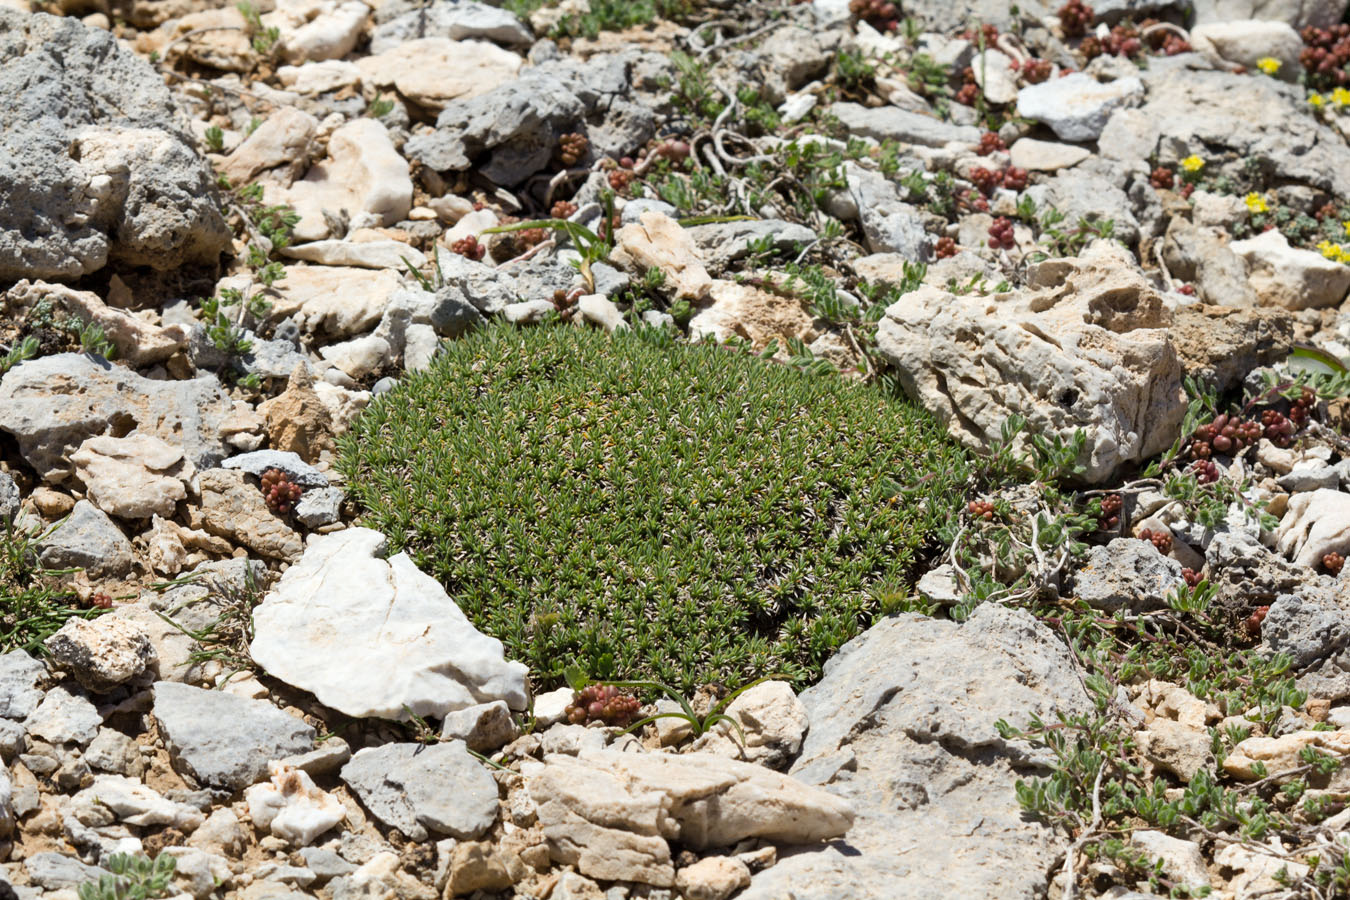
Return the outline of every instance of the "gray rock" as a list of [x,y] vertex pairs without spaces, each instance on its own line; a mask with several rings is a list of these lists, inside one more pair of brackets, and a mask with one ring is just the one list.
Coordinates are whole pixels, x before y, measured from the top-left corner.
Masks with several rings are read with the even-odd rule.
[[214,180],[160,75],[133,52],[123,49],[111,31],[84,26],[76,19],[37,14],[28,16],[6,7],[0,13],[0,89],[9,99],[0,115],[0,195],[7,199],[0,213],[0,280],[26,278],[69,279],[88,274],[111,262],[169,270],[185,264],[213,265],[229,246],[230,232],[215,201]]
[[39,560],[46,566],[53,568],[81,568],[96,576],[105,575],[121,576],[130,571],[134,561],[132,545],[117,525],[106,515],[87,500],[80,500],[66,519],[50,534],[39,541],[37,545]]
[[64,686],[57,686],[48,691],[39,705],[24,721],[25,730],[31,736],[55,745],[73,743],[83,746],[94,740],[102,723],[102,718],[93,704],[82,694],[73,693]]
[[1082,567],[1075,575],[1073,595],[1095,609],[1114,612],[1124,607],[1133,613],[1166,608],[1166,596],[1175,589],[1184,585],[1180,564],[1158,552],[1151,543],[1131,538],[1115,538],[1108,545],[1092,547]]
[[1061,140],[1078,142],[1097,140],[1115,110],[1133,105],[1143,98],[1145,91],[1143,83],[1133,76],[1101,84],[1083,72],[1069,75],[1022,88],[1018,93],[1017,110],[1020,116],[1041,122],[1050,127]]
[[1206,562],[1209,582],[1217,587],[1217,601],[1236,609],[1250,609],[1263,605],[1271,605],[1282,595],[1303,592],[1315,574],[1304,567],[1298,567],[1266,548],[1253,536],[1240,532],[1225,532],[1215,535],[1206,550]]
[[1067,650],[1048,629],[1026,613],[987,603],[962,624],[907,614],[885,620],[849,643],[826,664],[824,680],[801,695],[811,725],[792,775],[851,800],[859,815],[846,837],[827,846],[780,850],[779,863],[757,874],[740,900],[774,900],[786,896],[807,900],[847,897],[903,897],[909,900],[945,900],[952,897],[993,897],[1026,900],[1046,894],[1048,874],[1065,847],[1064,837],[1022,813],[1013,788],[1017,779],[1038,773],[1044,758],[1026,743],[1002,741],[994,724],[1000,717],[1019,727],[1036,715],[1052,721],[1057,712],[1080,715],[1091,708]]
[[505,702],[499,700],[448,713],[443,721],[441,735],[442,740],[463,740],[469,749],[482,753],[492,752],[513,740],[519,735],[510,710]]
[[350,746],[340,737],[333,736],[321,742],[316,748],[305,753],[284,758],[281,763],[301,770],[312,776],[329,775],[337,773],[352,757]]
[[46,666],[20,649],[0,655],[0,717],[12,719],[23,719],[32,713],[44,696],[44,692],[39,686],[47,677]]
[[425,9],[406,12],[378,25],[371,36],[370,54],[380,54],[406,41],[427,37],[446,37],[452,40],[484,39],[507,46],[519,46],[532,44],[534,37],[529,27],[509,11],[469,0],[439,0]]
[[255,375],[262,379],[286,379],[298,365],[308,370],[312,368],[309,358],[298,350],[292,342],[282,339],[264,339],[248,328],[242,329],[240,337],[249,343],[249,350],[239,354],[227,353],[219,349],[208,336],[204,325],[195,321],[189,324],[190,331],[188,357],[198,370],[216,370],[226,368],[240,376]]
[[21,501],[19,489],[11,476],[4,472],[0,472],[0,523],[8,524],[13,522],[19,510]]
[[67,353],[43,357],[15,367],[0,380],[0,429],[16,436],[21,454],[43,479],[57,482],[71,474],[69,456],[89,437],[112,432],[123,435],[135,431],[152,435],[182,448],[198,469],[210,468],[226,456],[220,428],[233,409],[230,400],[213,375],[189,380],[158,381],[144,378],[127,369],[84,354]]
[[935,117],[890,106],[871,108],[849,102],[839,102],[831,105],[829,113],[838,118],[852,135],[933,147],[940,147],[950,142],[977,143],[980,137],[980,130],[972,126],[960,126],[949,123]]
[[135,741],[121,732],[111,727],[101,727],[94,739],[85,750],[84,759],[92,769],[104,772],[138,778],[143,774],[144,764]]
[[150,634],[127,619],[114,616],[104,616],[91,620],[76,617],[69,620],[57,631],[44,641],[44,645],[56,665],[93,693],[105,693],[140,676],[157,661]]
[[645,80],[637,76],[640,67],[664,68],[668,63],[633,52],[598,56],[584,63],[568,58],[544,62],[525,71],[519,78],[470,99],[453,101],[440,114],[435,132],[410,138],[402,148],[410,159],[438,171],[475,169],[497,184],[512,186],[546,167],[552,157],[558,134],[584,126],[594,155],[621,157],[629,154],[655,133],[656,115],[634,88]]
[[846,176],[850,192],[859,212],[859,220],[871,252],[895,253],[907,260],[917,262],[930,260],[933,255],[933,238],[925,231],[924,222],[917,209],[903,201],[895,184],[880,174],[851,164],[846,167]]
[[237,469],[259,478],[268,469],[277,469],[285,473],[293,483],[307,489],[327,487],[329,483],[327,477],[317,469],[307,463],[297,454],[293,452],[267,449],[237,455],[223,461],[221,467],[227,469]]
[[[595,282],[595,292],[604,296],[612,298],[628,288],[631,282],[628,274],[614,267],[604,263],[594,263],[591,267],[591,272]],[[551,299],[543,302],[551,303]]]
[[914,18],[925,31],[949,32],[963,30],[972,22],[988,23],[1006,31],[1016,21],[1035,23],[1052,10],[1038,0],[1013,4],[1000,0],[922,0],[912,0],[904,5],[904,14]]
[[266,702],[170,682],[159,682],[154,689],[153,713],[178,771],[191,777],[202,785],[239,791],[266,777],[268,762],[311,750],[315,734],[312,727]]
[[23,864],[29,878],[33,884],[49,890],[74,889],[88,881],[97,882],[100,877],[111,873],[103,869],[85,864],[75,857],[55,852],[45,852],[32,855],[24,859]]
[[1309,591],[1302,595],[1288,594],[1280,597],[1273,603],[1261,625],[1262,647],[1270,653],[1286,653],[1292,657],[1296,668],[1303,669],[1331,656],[1345,647],[1350,638],[1350,627],[1346,623],[1346,609],[1320,592]]
[[474,310],[483,315],[492,315],[500,312],[517,298],[517,291],[512,281],[496,268],[457,254],[442,256],[441,268],[446,283],[436,291],[434,304],[420,303],[429,322],[435,326],[439,320],[443,327],[459,321],[466,327],[483,320],[473,317]]
[[1195,226],[1178,215],[1168,224],[1163,247],[1164,259],[1172,276],[1195,287],[1197,296],[1206,303],[1234,307],[1251,307],[1257,305],[1257,297],[1246,276],[1246,265],[1229,247],[1227,237],[1220,229]]
[[315,529],[339,521],[341,506],[345,500],[345,494],[341,488],[327,487],[304,492],[294,511],[296,519],[306,528]]
[[365,807],[384,824],[397,829],[413,841],[426,841],[430,835],[446,835],[463,840],[472,840],[486,832],[496,820],[498,809],[498,792],[496,783],[485,767],[469,754],[462,740],[430,745],[410,743],[384,745],[359,751],[341,771],[341,778],[360,798]]
[[13,834],[15,823],[15,814],[12,802],[12,783],[7,769],[0,767],[0,841],[6,840]]
[[11,762],[23,746],[25,731],[22,723],[9,719],[0,718],[0,761]]
[[687,228],[686,232],[698,246],[701,258],[707,265],[724,265],[748,256],[751,242],[771,238],[773,250],[782,253],[797,252],[817,239],[815,232],[805,226],[776,219],[699,225]]
[[307,866],[315,875],[320,884],[334,878],[349,874],[356,871],[357,867],[343,858],[334,851],[318,847],[304,847],[299,851]]
[[1340,475],[1337,468],[1322,460],[1309,459],[1298,462],[1290,472],[1277,478],[1277,482],[1282,489],[1291,493],[1314,491],[1321,489],[1338,489],[1340,482]]
[[1140,226],[1127,193],[1117,184],[1114,178],[1092,168],[1093,160],[1074,168],[1062,170],[1046,181],[1029,188],[1024,194],[1033,200],[1039,209],[1053,207],[1064,214],[1066,223],[1077,224],[1080,219],[1099,222],[1110,219],[1113,223],[1113,236],[1131,246],[1139,240]]

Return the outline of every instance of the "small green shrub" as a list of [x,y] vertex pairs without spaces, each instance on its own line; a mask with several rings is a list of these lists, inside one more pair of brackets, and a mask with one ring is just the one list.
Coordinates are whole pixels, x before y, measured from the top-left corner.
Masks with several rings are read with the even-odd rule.
[[43,653],[42,642],[61,627],[70,617],[98,615],[100,609],[80,609],[75,594],[60,585],[55,576],[61,573],[45,570],[36,559],[37,535],[0,520],[0,654],[19,649],[34,653]]
[[594,678],[649,678],[687,689],[707,679],[738,683],[773,672],[807,681],[832,652],[902,598],[923,544],[956,505],[967,474],[966,456],[917,408],[836,377],[813,377],[727,348],[651,342],[642,331],[609,337],[588,329],[494,327],[449,344],[430,366],[372,404],[341,442],[340,465],[369,525],[382,531],[444,585],[478,627],[498,638],[546,684],[561,684],[564,667],[573,662]]

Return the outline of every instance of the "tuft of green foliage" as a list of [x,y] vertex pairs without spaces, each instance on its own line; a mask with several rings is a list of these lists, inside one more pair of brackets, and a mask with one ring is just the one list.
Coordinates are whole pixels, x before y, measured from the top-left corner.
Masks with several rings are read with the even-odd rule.
[[56,576],[62,573],[44,569],[37,561],[36,544],[39,536],[0,520],[0,654],[20,649],[33,653],[41,653],[43,641],[62,626],[70,617],[98,615],[100,609],[84,610],[75,605],[75,595],[58,584]]
[[366,519],[440,581],[479,628],[503,641],[509,654],[528,663],[544,685],[559,685],[569,663],[604,681],[617,674],[689,688],[710,680],[738,683],[775,672],[805,684],[834,650],[869,625],[910,582],[923,544],[957,504],[968,472],[968,458],[929,416],[911,405],[842,379],[808,377],[784,366],[725,348],[675,343],[663,332],[636,330],[611,337],[585,328],[494,326],[447,345],[432,364],[374,402],[340,441],[340,466]]
[[176,858],[167,854],[161,854],[153,860],[143,854],[114,854],[109,857],[108,868],[112,874],[102,876],[96,881],[89,881],[79,886],[78,893],[80,900],[153,900],[167,896],[170,892],[171,880],[176,867]]

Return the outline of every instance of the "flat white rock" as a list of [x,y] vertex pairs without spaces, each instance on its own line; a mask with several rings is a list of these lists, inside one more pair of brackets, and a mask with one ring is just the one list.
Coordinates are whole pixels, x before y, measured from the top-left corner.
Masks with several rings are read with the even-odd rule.
[[477,631],[436,580],[418,570],[405,552],[386,558],[389,542],[380,532],[354,527],[328,535],[310,535],[303,557],[284,574],[274,589],[255,610],[255,636],[250,648],[253,659],[273,676],[314,694],[321,702],[350,716],[407,719],[408,713],[436,717],[480,703],[502,700],[518,711],[527,707],[526,666],[505,660],[501,642]]
[[245,791],[250,816],[256,826],[288,841],[295,847],[309,846],[318,837],[345,819],[346,809],[336,797],[318,788],[305,771],[274,761],[270,766],[270,781],[252,786]]

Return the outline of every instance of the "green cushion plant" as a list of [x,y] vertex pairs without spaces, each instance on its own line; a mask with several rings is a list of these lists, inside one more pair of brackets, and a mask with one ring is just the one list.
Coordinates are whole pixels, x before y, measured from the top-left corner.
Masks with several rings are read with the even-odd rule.
[[493,326],[448,344],[429,366],[372,403],[341,441],[339,465],[368,525],[381,531],[442,583],[480,629],[503,640],[509,654],[528,663],[543,686],[562,684],[564,669],[574,663],[593,677],[652,678],[687,689],[711,679],[735,683],[778,672],[800,683],[814,678],[832,651],[904,599],[926,540],[954,512],[967,476],[967,459],[932,418],[911,405],[836,377],[813,377],[739,351],[656,339],[653,332],[606,334],[586,328]]

